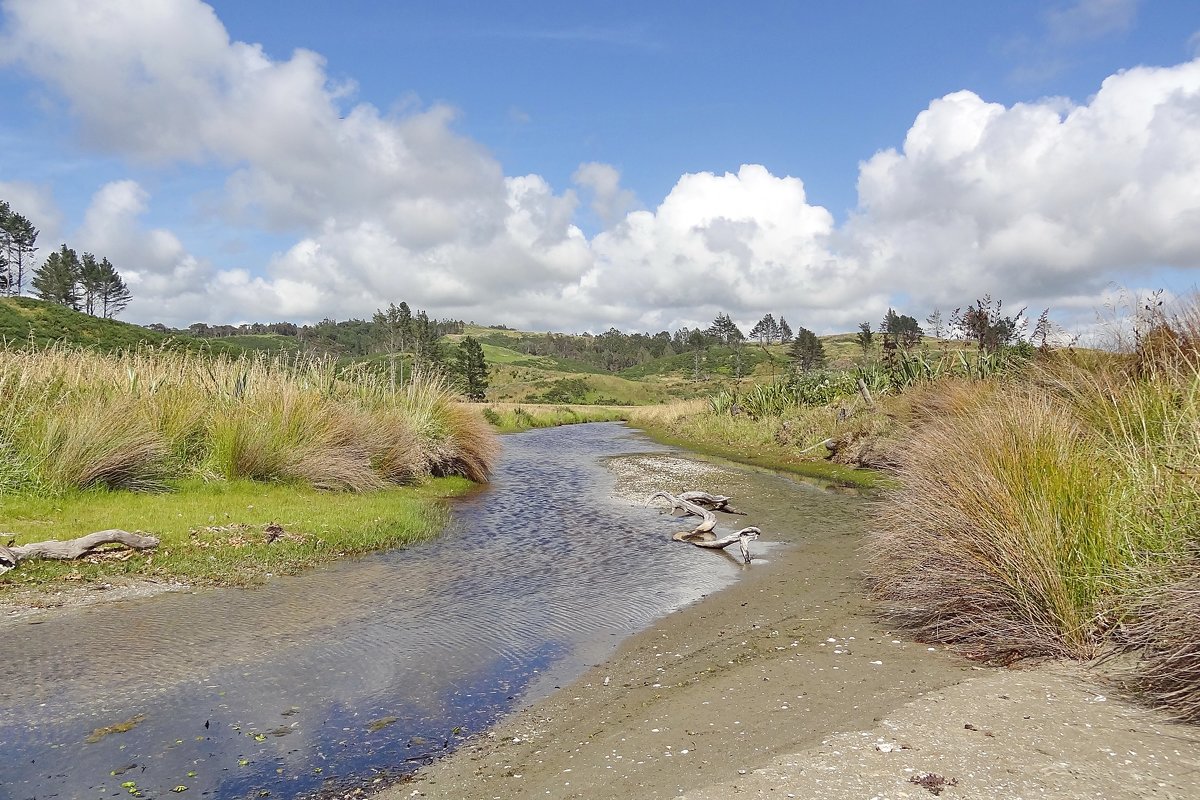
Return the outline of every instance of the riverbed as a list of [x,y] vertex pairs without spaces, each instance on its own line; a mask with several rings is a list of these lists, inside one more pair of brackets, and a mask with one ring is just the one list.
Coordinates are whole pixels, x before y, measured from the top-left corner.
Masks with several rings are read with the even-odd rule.
[[[669,534],[685,526],[643,503],[645,482],[634,484],[613,464],[652,464],[669,471],[663,488],[721,488],[723,468],[688,460],[617,424],[600,424],[533,431],[508,438],[492,483],[452,504],[452,522],[442,537],[416,547],[349,560],[255,588],[182,592],[14,619],[0,623],[5,645],[0,667],[0,740],[5,741],[5,763],[0,770],[0,798],[162,796],[182,786],[195,797],[302,796],[352,787],[385,785],[454,749],[514,708],[546,695],[610,655],[625,637],[741,578],[746,567],[726,555],[671,541]],[[763,559],[779,544],[769,536],[756,550]]]

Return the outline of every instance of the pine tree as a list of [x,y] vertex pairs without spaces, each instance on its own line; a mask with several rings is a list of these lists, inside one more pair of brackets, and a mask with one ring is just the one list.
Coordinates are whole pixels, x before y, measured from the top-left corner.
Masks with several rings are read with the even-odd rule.
[[890,307],[879,329],[886,339],[890,338],[892,342],[907,350],[918,344],[924,333],[916,319],[910,316],[898,314]]
[[79,310],[79,300],[78,283],[81,266],[76,252],[63,243],[59,250],[53,252],[39,269],[34,272],[32,286],[36,295],[41,299]]
[[751,339],[756,339],[760,345],[770,344],[779,337],[779,325],[775,320],[773,314],[768,313],[752,328],[749,335]]
[[789,354],[795,365],[802,371],[806,371],[822,367],[825,363],[826,357],[822,343],[813,332],[804,327],[800,327],[789,350]]
[[793,332],[786,320],[786,319],[781,316],[779,320],[780,340],[782,344],[786,344],[792,341],[793,337]]
[[107,319],[113,318],[127,307],[132,298],[132,294],[115,268],[107,258],[103,258],[98,266],[99,278],[96,291],[96,301],[101,316]]
[[416,362],[422,366],[437,369],[441,367],[443,361],[436,324],[429,320],[426,311],[418,311],[413,324],[414,352]]
[[863,351],[864,357],[869,353],[873,340],[873,335],[870,322],[865,321],[859,324],[859,332],[856,336],[856,341]]
[[78,283],[83,303],[83,310],[90,315],[95,315],[97,302],[99,296],[101,283],[106,277],[98,262],[92,253],[85,252],[82,257]]
[[376,334],[380,339],[387,353],[399,353],[406,352],[413,340],[413,324],[411,312],[406,302],[401,302],[399,306],[391,302],[386,309],[377,310],[372,318],[376,328]]
[[4,286],[0,290],[0,294],[21,295],[25,281],[26,269],[29,259],[37,249],[35,245],[39,232],[28,219],[13,211],[7,202],[0,200],[0,275],[4,280]]
[[464,393],[469,400],[477,402],[483,401],[488,387],[486,360],[481,346],[477,340],[470,336],[466,336],[459,345],[455,354],[458,370],[464,389]]

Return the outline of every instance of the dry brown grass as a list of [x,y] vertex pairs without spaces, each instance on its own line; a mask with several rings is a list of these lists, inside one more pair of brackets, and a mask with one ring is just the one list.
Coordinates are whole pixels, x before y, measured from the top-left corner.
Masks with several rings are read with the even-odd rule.
[[1127,630],[1128,646],[1141,652],[1140,661],[1129,676],[1127,686],[1156,704],[1168,708],[1178,717],[1189,722],[1200,722],[1200,601],[1200,564],[1192,564],[1192,575],[1148,595],[1133,610],[1132,621]]

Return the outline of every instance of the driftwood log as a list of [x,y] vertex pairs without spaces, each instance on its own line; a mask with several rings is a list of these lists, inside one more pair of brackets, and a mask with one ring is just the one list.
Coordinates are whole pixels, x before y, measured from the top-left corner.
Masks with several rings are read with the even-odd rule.
[[744,513],[727,507],[731,498],[697,491],[689,491],[676,496],[664,491],[659,491],[648,497],[647,504],[659,499],[664,499],[671,503],[672,511],[678,510],[689,516],[701,516],[701,522],[692,530],[678,532],[672,536],[672,540],[690,543],[699,547],[718,549],[723,549],[735,543],[739,543],[744,562],[748,565],[751,561],[749,542],[759,537],[761,530],[756,527],[748,527],[729,535],[718,538],[713,531],[716,526],[716,516],[713,509],[732,514],[744,515]]
[[730,497],[719,495],[714,495],[700,491],[687,491],[678,496],[682,500],[686,500],[713,510],[735,515],[745,516],[745,512],[739,511],[729,506]]
[[0,574],[10,571],[23,561],[35,558],[42,558],[56,560],[74,560],[88,554],[97,548],[107,544],[120,544],[135,550],[153,549],[159,545],[159,539],[152,536],[115,529],[109,529],[92,533],[78,538],[64,541],[50,540],[14,546],[0,546]]
[[715,534],[709,533],[681,532],[674,534],[672,538],[677,541],[685,541],[699,547],[718,549],[723,549],[735,543],[739,543],[744,562],[748,565],[751,561],[749,542],[758,538],[762,532],[759,528],[751,526],[718,539]]

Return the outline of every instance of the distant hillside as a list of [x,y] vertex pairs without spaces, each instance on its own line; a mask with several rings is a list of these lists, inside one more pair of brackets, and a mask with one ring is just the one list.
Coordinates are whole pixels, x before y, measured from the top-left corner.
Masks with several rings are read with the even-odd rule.
[[[614,330],[601,335],[536,332],[458,324],[458,331],[440,336],[447,362],[453,366],[453,349],[467,334],[480,340],[489,369],[488,400],[533,403],[623,405],[657,404],[674,399],[706,396],[737,383],[745,385],[773,382],[789,373],[789,345],[745,343],[738,351],[710,339],[697,356],[682,334],[624,334]],[[382,339],[371,320],[323,321],[313,326],[283,323],[224,326],[192,325],[192,329],[164,332],[114,320],[99,319],[56,304],[22,297],[0,299],[0,340],[11,347],[42,347],[59,342],[105,351],[129,349],[141,344],[235,356],[249,352],[290,353],[302,350],[334,356],[344,363],[383,364],[393,357],[380,351]],[[853,332],[821,337],[831,369],[853,368],[864,357]],[[923,340],[929,352],[963,349],[967,344]],[[411,355],[400,358],[401,371],[411,368]],[[879,343],[874,344],[872,358],[880,358]]]
[[98,318],[57,304],[26,297],[0,298],[0,341],[11,347],[33,346],[42,347],[57,343],[81,346],[103,351],[113,351],[133,348],[142,344],[217,353],[239,354],[247,351],[244,347],[218,340],[200,340],[185,336],[170,336],[132,324],[115,320]]

